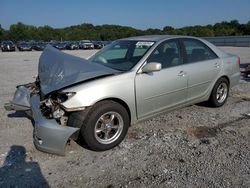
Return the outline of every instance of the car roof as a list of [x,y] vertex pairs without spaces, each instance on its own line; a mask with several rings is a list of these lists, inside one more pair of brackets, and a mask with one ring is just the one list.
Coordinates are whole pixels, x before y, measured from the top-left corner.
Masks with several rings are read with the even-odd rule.
[[150,41],[158,42],[159,41],[168,39],[181,38],[187,38],[198,39],[195,37],[186,36],[176,35],[144,35],[146,36],[141,36],[131,37],[123,39],[121,40],[135,40]]

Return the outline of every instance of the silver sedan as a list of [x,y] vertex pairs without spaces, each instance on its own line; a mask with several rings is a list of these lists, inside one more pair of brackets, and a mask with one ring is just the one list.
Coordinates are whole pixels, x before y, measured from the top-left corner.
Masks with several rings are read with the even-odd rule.
[[99,151],[113,148],[123,140],[130,125],[162,113],[200,102],[207,101],[211,106],[218,107],[222,106],[227,100],[230,88],[237,85],[240,77],[239,66],[239,57],[223,52],[207,41],[198,38],[181,36],[141,36],[117,40],[104,48],[87,60],[66,54],[57,50],[50,46],[45,49],[39,60],[38,76],[35,82],[19,86],[12,101],[4,106],[8,110],[21,110],[29,112],[35,120],[34,137],[34,144],[39,150],[59,154],[64,154],[65,145],[69,138],[80,140],[86,144],[90,149]]

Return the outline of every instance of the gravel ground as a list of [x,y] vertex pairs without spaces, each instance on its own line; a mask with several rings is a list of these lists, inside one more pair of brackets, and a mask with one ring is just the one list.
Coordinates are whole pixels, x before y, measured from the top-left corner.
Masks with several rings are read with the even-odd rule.
[[[11,53],[0,53],[0,144],[0,187],[119,187],[246,187],[250,187],[250,83],[243,81],[237,86],[232,89],[227,102],[223,107],[215,109],[200,105],[194,105],[166,114],[157,117],[131,127],[125,140],[117,147],[111,150],[103,152],[96,152],[90,151],[78,145],[72,141],[67,147],[65,156],[57,156],[41,152],[35,149],[32,142],[32,135],[33,127],[31,122],[24,114],[6,112],[3,107],[4,103],[12,98],[16,85],[32,81],[37,71],[37,63],[41,52],[15,52]],[[243,62],[250,62],[250,48],[235,48],[225,47],[225,51],[239,55]],[[65,51],[68,53],[83,57],[87,57],[96,51],[82,51]]]

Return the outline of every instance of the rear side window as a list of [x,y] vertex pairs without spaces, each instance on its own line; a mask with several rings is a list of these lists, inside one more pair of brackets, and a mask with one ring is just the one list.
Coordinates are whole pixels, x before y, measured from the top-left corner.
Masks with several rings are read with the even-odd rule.
[[217,57],[217,56],[211,49],[201,42],[196,40],[184,40],[183,42],[187,57],[187,63],[189,63],[203,61],[214,59],[218,58]]

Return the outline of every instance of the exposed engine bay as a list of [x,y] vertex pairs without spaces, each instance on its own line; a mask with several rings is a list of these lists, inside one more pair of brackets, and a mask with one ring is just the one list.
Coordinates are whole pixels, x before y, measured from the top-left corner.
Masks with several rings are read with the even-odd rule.
[[40,105],[41,111],[46,118],[51,119],[55,119],[59,124],[64,125],[65,125],[66,127],[67,123],[69,112],[66,111],[60,104],[68,99],[68,98],[67,94],[61,93],[62,94],[58,93],[55,92],[47,97],[47,98],[41,101],[41,107]]

